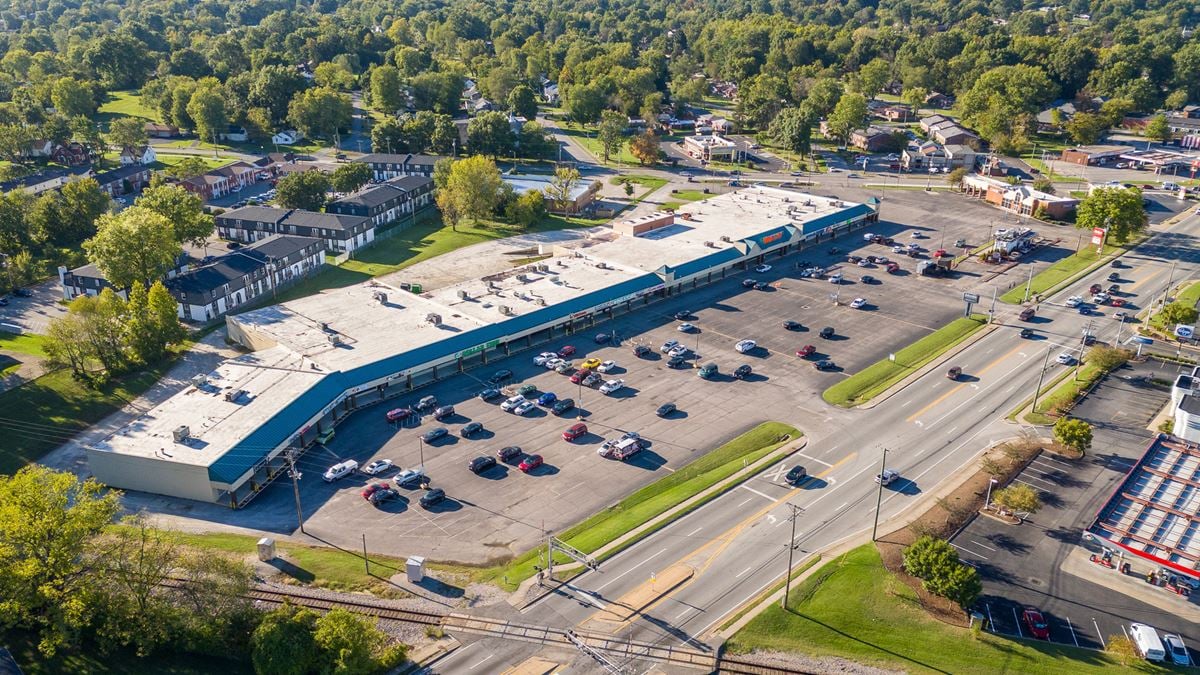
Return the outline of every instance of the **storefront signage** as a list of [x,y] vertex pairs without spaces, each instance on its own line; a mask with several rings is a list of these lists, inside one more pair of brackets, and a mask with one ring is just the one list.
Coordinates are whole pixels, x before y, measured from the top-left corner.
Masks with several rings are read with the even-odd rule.
[[465,358],[492,348],[498,346],[500,340],[496,339],[477,346],[466,349],[458,353],[457,358]]
[[780,240],[783,238],[784,234],[783,232],[778,232],[767,236],[762,239],[762,245],[765,246]]

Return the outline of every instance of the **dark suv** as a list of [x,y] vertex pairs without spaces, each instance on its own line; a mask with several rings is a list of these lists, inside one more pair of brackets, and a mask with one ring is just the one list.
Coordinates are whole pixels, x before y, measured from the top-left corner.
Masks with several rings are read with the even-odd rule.
[[561,415],[575,407],[575,402],[570,398],[564,398],[555,402],[552,408],[552,412],[557,415]]
[[640,358],[648,355],[653,352],[648,346],[644,345],[638,345],[633,348],[633,353],[635,356]]
[[733,374],[735,378],[740,379],[744,379],[752,374],[752,370],[751,366],[747,364],[743,364],[735,369]]
[[469,464],[469,470],[476,474],[480,474],[496,465],[496,461],[494,458],[486,456],[481,456],[473,459]]
[[831,339],[835,334],[835,329],[832,327],[823,327],[819,333],[819,336],[824,339]]
[[792,468],[786,475],[785,480],[790,484],[795,485],[804,480],[807,476],[807,472],[804,466],[798,465]]

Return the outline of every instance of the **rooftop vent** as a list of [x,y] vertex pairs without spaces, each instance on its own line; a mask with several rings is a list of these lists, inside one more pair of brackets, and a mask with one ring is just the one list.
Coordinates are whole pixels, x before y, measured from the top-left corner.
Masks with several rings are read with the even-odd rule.
[[513,316],[514,314],[513,310],[509,306],[505,305],[499,305],[498,310],[502,315],[507,316]]
[[243,394],[248,393],[242,389],[229,389],[224,392],[224,400],[228,402],[235,402],[241,398]]
[[385,292],[381,291],[375,291],[372,295],[373,300],[381,304],[387,304],[388,300],[388,296]]
[[523,283],[528,281],[527,275],[523,274],[517,274],[516,277],[517,280]]
[[203,374],[197,374],[191,378],[191,384],[197,388],[202,388],[208,384],[208,379],[207,375]]
[[464,289],[457,290],[457,295],[460,299],[465,300],[469,300],[470,296],[468,292]]
[[190,437],[190,428],[186,425],[180,425],[173,430],[172,434],[175,443],[186,443]]
[[731,243],[731,238],[728,236],[723,235],[721,236],[720,237],[720,241],[728,243]]
[[430,313],[425,316],[425,321],[431,325],[438,326],[442,324],[442,317],[438,314],[434,313]]
[[708,241],[704,242],[704,247],[714,248],[718,247],[717,246],[714,241]]
[[535,303],[540,306],[546,306],[546,302],[544,298],[539,297],[535,299]]

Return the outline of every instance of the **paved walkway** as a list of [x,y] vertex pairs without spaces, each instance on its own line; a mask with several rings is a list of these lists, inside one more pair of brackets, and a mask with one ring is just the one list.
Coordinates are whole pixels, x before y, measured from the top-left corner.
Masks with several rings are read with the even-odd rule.
[[43,374],[46,370],[39,357],[13,351],[0,349],[0,370],[4,370],[10,364],[10,360],[19,364],[16,370],[0,378],[0,392],[8,391],[36,378]]

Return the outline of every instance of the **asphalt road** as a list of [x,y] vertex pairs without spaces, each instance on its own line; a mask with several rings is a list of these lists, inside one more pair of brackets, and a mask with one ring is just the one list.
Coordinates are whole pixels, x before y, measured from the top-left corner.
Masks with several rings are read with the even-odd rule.
[[[568,626],[588,621],[609,604],[651,582],[651,575],[680,562],[694,568],[694,577],[645,609],[619,634],[649,641],[712,649],[713,632],[727,614],[780,577],[786,565],[791,504],[801,508],[795,540],[797,565],[813,552],[847,538],[868,534],[874,517],[876,488],[871,479],[887,446],[889,467],[899,470],[904,478],[885,491],[881,511],[883,521],[900,514],[922,493],[974,462],[979,451],[1020,431],[1002,418],[1034,391],[1044,355],[1074,348],[1089,321],[1101,342],[1115,340],[1119,324],[1106,316],[1113,308],[1101,309],[1098,315],[1084,316],[1060,303],[1069,295],[1084,294],[1091,283],[1105,283],[1111,268],[1100,268],[1045,302],[1034,327],[1040,339],[1020,339],[1013,307],[1000,308],[1001,325],[953,358],[966,375],[961,382],[950,382],[939,367],[871,409],[805,417],[801,425],[811,441],[797,462],[806,464],[812,477],[797,489],[779,484],[778,475],[791,461],[724,495],[575,580],[570,586],[529,608],[522,621]],[[1200,221],[1194,214],[1166,232],[1159,232],[1125,258],[1131,267],[1121,270],[1125,297],[1144,306],[1172,273],[1178,279],[1194,277],[1197,269],[1194,241]],[[438,668],[437,672],[467,672],[454,668]],[[990,283],[1008,284],[1003,276]]]

